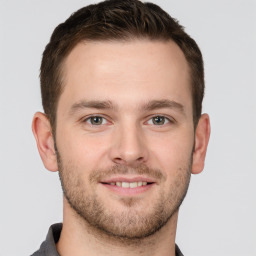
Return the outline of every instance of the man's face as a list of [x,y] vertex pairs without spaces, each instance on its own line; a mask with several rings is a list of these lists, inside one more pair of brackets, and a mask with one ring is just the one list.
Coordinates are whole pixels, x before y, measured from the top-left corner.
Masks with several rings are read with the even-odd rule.
[[192,101],[188,65],[182,52],[174,42],[156,42],[139,40],[127,42],[89,42],[81,43],[72,50],[64,64],[64,90],[60,97],[57,110],[56,145],[58,151],[59,169],[65,196],[70,205],[88,224],[115,236],[130,238],[141,238],[152,234],[166,224],[172,215],[176,212],[186,193],[190,177],[194,140],[194,132],[192,108]]

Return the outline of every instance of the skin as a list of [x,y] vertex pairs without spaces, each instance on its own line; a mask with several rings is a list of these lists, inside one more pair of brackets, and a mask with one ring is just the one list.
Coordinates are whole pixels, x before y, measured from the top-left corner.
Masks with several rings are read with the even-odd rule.
[[[56,146],[59,152],[55,151],[51,127],[48,120],[43,113],[35,113],[32,126],[39,152],[46,168],[51,171],[60,171],[64,193],[64,209],[63,228],[57,248],[61,256],[70,255],[175,255],[175,236],[179,206],[186,193],[191,173],[196,174],[203,170],[206,151],[210,134],[209,118],[207,114],[202,115],[195,131],[193,121],[192,100],[190,86],[189,68],[183,53],[175,43],[143,40],[136,40],[128,42],[88,42],[78,44],[67,57],[64,64],[64,89],[58,103],[56,125]],[[132,181],[139,179],[150,179],[154,183],[145,190],[139,190],[135,193],[120,189],[114,190],[101,182],[118,179]],[[149,233],[149,228],[143,220],[148,219],[156,226],[153,219],[157,210],[162,213],[161,218],[166,220],[157,232]],[[94,226],[93,221],[99,223],[93,204],[87,204],[91,200],[101,206],[105,215],[109,217],[107,222],[102,221],[104,230]],[[101,116],[99,125],[92,124],[91,116]],[[160,124],[155,122],[161,117]],[[87,216],[91,212],[93,217]],[[93,101],[93,105],[87,103]]]

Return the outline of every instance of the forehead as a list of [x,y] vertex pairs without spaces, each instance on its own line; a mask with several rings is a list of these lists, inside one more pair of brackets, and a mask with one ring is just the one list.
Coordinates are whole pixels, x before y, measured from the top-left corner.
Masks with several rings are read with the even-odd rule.
[[133,107],[143,101],[152,100],[163,99],[167,98],[171,100],[182,101],[187,104],[192,108],[192,100],[190,87],[189,68],[183,53],[180,49],[174,42],[170,41],[163,42],[159,41],[139,40],[133,40],[126,42],[117,41],[99,42],[84,42],[77,44],[67,57],[63,65],[64,81],[64,89],[60,99],[59,104],[70,105],[83,99],[94,100],[114,100],[116,105],[126,103]]

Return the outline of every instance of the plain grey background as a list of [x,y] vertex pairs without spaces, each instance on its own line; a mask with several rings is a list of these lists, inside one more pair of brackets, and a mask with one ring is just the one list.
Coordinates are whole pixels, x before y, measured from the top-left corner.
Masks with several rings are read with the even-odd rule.
[[[157,0],[151,1],[158,4],[185,26],[186,30],[198,43],[204,56],[206,79],[206,95],[202,110],[210,114],[212,131],[204,173],[193,176],[188,194],[180,210],[177,235],[177,242],[185,256],[251,256],[256,255],[256,120],[256,78],[256,0],[217,0],[213,1],[199,0]],[[0,147],[1,174],[0,183],[0,256],[29,255],[37,249],[45,237],[49,226],[53,223],[62,221],[62,194],[57,174],[46,171],[39,156],[31,130],[31,123],[34,111],[42,110],[40,99],[39,81],[38,77],[41,55],[54,28],[76,10],[94,1],[68,0],[26,0],[20,1],[0,0]]]

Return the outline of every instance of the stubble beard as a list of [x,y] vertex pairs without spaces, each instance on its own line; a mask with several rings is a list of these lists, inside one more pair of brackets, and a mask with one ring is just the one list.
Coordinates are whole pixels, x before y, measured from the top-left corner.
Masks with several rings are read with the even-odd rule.
[[[81,177],[76,174],[77,167],[70,163],[64,165],[59,153],[57,152],[58,165],[59,169],[59,175],[64,195],[67,201],[78,217],[88,228],[88,226],[100,233],[122,241],[136,241],[151,236],[161,229],[170,220],[174,213],[176,213],[184,199],[188,189],[191,174],[192,156],[186,164],[178,169],[178,173],[172,183],[168,192],[161,191],[158,196],[157,200],[150,205],[151,210],[145,214],[136,207],[141,201],[136,198],[129,197],[120,199],[120,201],[126,209],[121,212],[117,212],[111,211],[111,205],[107,208],[97,194],[89,192],[86,188]],[[125,174],[129,173],[138,174],[146,174],[159,180],[160,181],[166,179],[160,170],[152,169],[143,164],[131,169],[125,166],[119,165],[107,170],[98,170],[92,171],[89,179],[91,183],[96,182],[101,178],[113,174]]]

